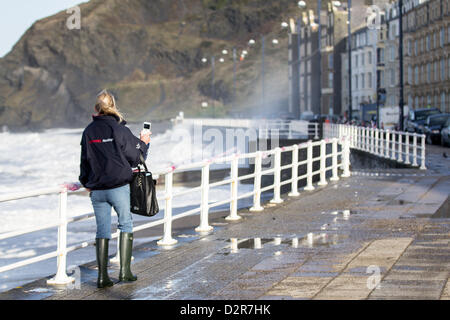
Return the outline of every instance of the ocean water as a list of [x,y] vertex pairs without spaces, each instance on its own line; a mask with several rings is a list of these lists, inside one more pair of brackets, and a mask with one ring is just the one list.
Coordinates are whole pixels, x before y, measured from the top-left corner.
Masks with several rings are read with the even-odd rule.
[[[56,186],[70,182],[77,182],[79,174],[80,142],[83,129],[53,129],[38,133],[20,133],[0,132],[0,195],[4,195]],[[0,203],[0,234],[31,227],[36,227],[57,221],[59,202],[58,195],[50,195],[26,199]],[[162,172],[170,166],[194,162],[216,156],[213,149],[206,149],[202,146],[196,146],[179,137],[184,133],[171,129],[153,136],[147,164],[152,173]],[[0,240],[0,266],[8,265],[18,261],[55,250],[57,239],[57,227],[8,239]],[[0,274],[0,292],[4,291],[39,278],[51,275],[56,272],[56,258],[54,258]],[[95,219],[70,224],[68,228],[68,246],[95,239]],[[93,212],[88,196],[69,194],[67,212],[69,218]],[[95,252],[91,246],[68,254],[68,266],[75,266],[95,260]],[[174,214],[192,206],[198,206],[200,202],[199,191],[174,198]],[[219,201],[229,197],[229,185],[210,189],[210,201]],[[162,219],[164,214],[163,190],[159,190],[158,195],[161,212],[151,219]],[[135,223],[148,222],[149,218],[132,215]],[[239,193],[250,192],[251,186],[239,185]],[[135,239],[137,244],[155,239]],[[131,127],[136,136],[141,128]],[[184,187],[176,186],[174,192],[183,191]],[[117,223],[117,215],[113,214],[113,226]]]

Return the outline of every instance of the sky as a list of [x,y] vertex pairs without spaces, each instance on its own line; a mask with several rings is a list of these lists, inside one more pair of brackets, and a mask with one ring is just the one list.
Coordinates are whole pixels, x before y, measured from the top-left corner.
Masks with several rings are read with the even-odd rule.
[[25,32],[35,21],[49,16],[72,7],[88,0],[0,0],[0,58],[6,55]]

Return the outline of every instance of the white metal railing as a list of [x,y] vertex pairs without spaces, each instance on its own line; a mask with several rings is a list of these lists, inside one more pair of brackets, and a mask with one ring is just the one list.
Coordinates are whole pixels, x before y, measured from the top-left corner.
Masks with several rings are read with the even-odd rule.
[[277,119],[273,120],[261,119],[227,119],[213,118],[215,119],[207,118],[180,118],[172,123],[181,124],[193,126],[200,125],[208,127],[241,128],[253,129],[258,130],[259,136],[261,138],[270,138],[271,133],[277,133],[279,136],[287,138],[311,138],[315,140],[319,140],[319,123],[314,123],[302,120],[287,120]]
[[279,137],[284,137],[290,139],[302,137],[307,139],[311,137],[315,140],[319,140],[319,123],[314,123],[306,121],[292,120],[266,120],[258,123],[259,138],[269,138],[272,132],[278,132]]
[[346,136],[350,138],[350,147],[359,150],[367,152],[375,155],[381,157],[416,167],[418,167],[420,162],[420,169],[426,170],[426,153],[425,146],[426,136],[422,134],[395,131],[340,124],[324,124],[324,137],[334,137],[338,138]]
[[[339,180],[338,169],[342,170],[342,177],[350,177],[350,139],[346,137],[307,142],[266,151],[261,151],[245,154],[236,154],[221,158],[176,167],[172,166],[159,175],[165,175],[164,210],[164,218],[133,227],[133,232],[139,231],[163,224],[164,228],[162,239],[158,241],[158,245],[167,246],[174,245],[178,241],[172,237],[172,221],[199,213],[200,217],[200,224],[195,230],[199,232],[207,232],[214,229],[208,222],[210,209],[226,204],[230,204],[230,213],[226,220],[237,220],[241,218],[238,214],[238,200],[253,197],[253,204],[250,211],[262,211],[261,196],[263,192],[273,190],[273,196],[272,203],[282,203],[281,187],[290,184],[291,188],[290,197],[299,196],[298,185],[299,180],[306,180],[305,190],[309,191],[315,189],[313,185],[313,176],[320,175],[319,185],[327,185],[326,172],[331,171],[331,181]],[[0,273],[8,271],[51,258],[57,257],[57,271],[55,277],[49,280],[47,284],[68,284],[75,279],[66,275],[66,258],[68,253],[94,244],[95,240],[67,246],[67,224],[94,218],[93,213],[67,218],[67,203],[68,189],[75,190],[73,183],[59,187],[43,189],[30,192],[0,196],[0,203],[20,199],[24,199],[44,195],[59,194],[59,221],[51,224],[0,234],[0,240],[16,237],[25,234],[51,228],[58,227],[58,239],[56,251],[37,256],[0,267]],[[173,175],[184,170],[201,168],[201,186],[173,193]],[[183,195],[200,191],[201,199],[198,207],[172,216],[173,198]],[[211,183],[209,179],[210,168],[213,163],[230,163],[230,178],[222,181]],[[227,199],[213,202],[209,200],[209,189],[224,185],[230,185],[230,195]],[[255,166],[253,173],[239,176],[238,165],[240,159],[254,159]],[[238,181],[254,179],[253,191],[238,195]],[[274,182],[266,187],[261,184],[263,175],[274,175]],[[263,168],[263,158],[274,157],[273,166],[269,168]],[[281,159],[283,153],[291,153],[291,162],[283,166]],[[282,170],[291,169],[291,178],[283,181],[281,177]],[[319,156],[313,158],[313,147],[320,147]],[[300,176],[298,170],[301,165],[306,166],[306,173]],[[306,150],[306,159],[299,159],[299,153],[302,149]],[[313,171],[313,162],[320,162],[319,170]],[[116,239],[120,233],[118,229],[111,237]],[[327,167],[327,161],[330,157],[332,163]],[[327,145],[331,151],[327,154]]]

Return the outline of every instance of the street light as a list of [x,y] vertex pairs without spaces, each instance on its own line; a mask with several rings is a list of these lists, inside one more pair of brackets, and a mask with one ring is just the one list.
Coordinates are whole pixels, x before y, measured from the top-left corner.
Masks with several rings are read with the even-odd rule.
[[[215,102],[214,104],[215,96],[215,83],[214,85],[215,79],[215,56],[211,56],[211,60],[212,76],[212,98],[213,114],[213,118],[215,118]],[[202,58],[202,62],[205,63],[209,60],[206,58]]]
[[[262,102],[262,108],[264,108],[265,104],[265,36],[263,35],[261,35],[261,41],[262,45],[261,49],[262,53],[262,64],[261,62],[262,68],[261,72],[262,74],[261,76],[262,80],[262,96],[261,94]],[[251,46],[255,44],[257,42],[253,39],[252,39],[250,40],[249,41],[249,45]]]

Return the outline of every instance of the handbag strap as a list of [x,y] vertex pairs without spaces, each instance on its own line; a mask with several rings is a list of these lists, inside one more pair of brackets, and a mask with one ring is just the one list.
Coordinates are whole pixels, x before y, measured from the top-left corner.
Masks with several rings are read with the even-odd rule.
[[145,172],[149,173],[149,171],[146,165],[145,159],[144,158],[141,152],[140,155],[140,159],[141,163],[144,167],[145,168]]

